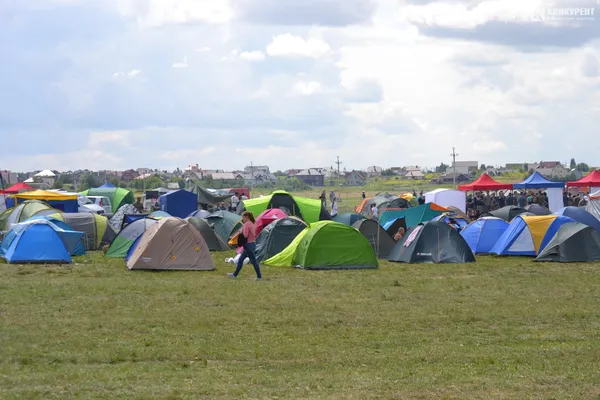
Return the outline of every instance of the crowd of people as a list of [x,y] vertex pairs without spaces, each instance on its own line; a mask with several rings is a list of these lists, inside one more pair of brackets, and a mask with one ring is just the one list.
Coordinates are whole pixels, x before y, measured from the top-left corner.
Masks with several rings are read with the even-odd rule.
[[[467,211],[467,215],[472,219],[476,219],[484,213],[490,212],[508,206],[517,206],[523,208],[529,205],[536,204],[548,208],[549,202],[546,192],[542,191],[508,191],[506,192],[501,191],[497,192],[476,192],[467,196],[467,201],[466,205]],[[571,193],[563,192],[563,205],[581,207],[586,205],[588,200],[588,196],[582,193],[576,195]]]

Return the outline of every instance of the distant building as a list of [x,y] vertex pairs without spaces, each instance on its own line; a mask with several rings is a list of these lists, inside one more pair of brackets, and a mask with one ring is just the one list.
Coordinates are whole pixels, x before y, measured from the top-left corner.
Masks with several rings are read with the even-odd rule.
[[[433,183],[442,184],[444,184],[453,183],[455,174],[453,173],[445,173],[447,174],[443,174],[437,179],[433,180]],[[465,182],[469,182],[470,180],[468,176],[464,174],[456,173],[456,182],[459,183]]]
[[270,170],[268,166],[262,165],[252,165],[250,166],[246,166],[244,169],[244,173],[249,174],[256,173],[254,172],[270,173]]
[[318,187],[324,186],[324,174],[318,171],[317,169],[312,168],[310,169],[303,170],[296,174],[295,177],[300,180],[305,182],[307,184],[313,186],[320,186]]
[[456,161],[455,164],[454,169],[452,166],[447,169],[447,171],[454,173],[455,172],[458,174],[463,174],[467,175],[471,173],[475,173],[478,171],[479,167],[478,161]]
[[190,164],[185,170],[186,173],[192,173],[197,174],[195,173],[200,173],[201,171],[198,164]]
[[234,181],[237,179],[236,178],[232,172],[215,172],[210,174],[213,180],[226,181]]
[[500,176],[503,174],[497,168],[491,167],[489,167],[484,171],[487,175],[492,176]]
[[5,186],[7,187],[13,185],[18,182],[17,175],[17,174],[7,170],[0,170],[0,175]]
[[378,177],[382,176],[383,169],[379,166],[369,166],[367,169],[367,174],[371,177]]
[[136,172],[140,175],[150,174],[154,172],[151,168],[138,168],[137,167]]
[[120,177],[122,181],[129,182],[135,179],[140,175],[137,171],[133,170],[127,170],[122,172]]
[[235,174],[236,180],[243,180],[246,186],[253,186],[267,184],[267,183],[276,184],[277,182],[277,178],[274,174],[258,171],[251,173],[245,173],[239,172]]
[[554,177],[552,178],[564,179],[570,174],[570,170],[557,161],[552,161],[548,162],[543,162],[539,164],[535,171],[548,178]]
[[366,173],[360,171],[356,171],[354,170],[346,174],[345,185],[348,186],[364,186],[367,182],[367,178]]
[[173,182],[167,184],[167,189],[172,190],[179,190],[180,188],[179,183]]
[[405,179],[421,180],[425,179],[425,176],[422,171],[418,170],[410,170],[404,175]]

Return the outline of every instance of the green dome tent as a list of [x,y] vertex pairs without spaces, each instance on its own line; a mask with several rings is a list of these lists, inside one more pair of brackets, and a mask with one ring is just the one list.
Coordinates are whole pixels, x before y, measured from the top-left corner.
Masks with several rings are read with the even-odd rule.
[[112,212],[115,213],[125,204],[133,204],[135,200],[134,195],[131,191],[121,188],[109,188],[101,187],[91,189],[81,192],[82,195],[89,196],[103,196],[108,198],[111,202],[112,208]]
[[252,212],[256,217],[267,209],[278,208],[286,209],[288,214],[302,219],[307,223],[313,223],[322,220],[329,220],[332,218],[324,208],[320,200],[294,196],[285,191],[279,190],[273,192],[267,196],[246,200],[242,202],[247,211]]
[[231,236],[235,233],[242,228],[242,218],[240,215],[226,211],[217,211],[210,215],[205,218],[209,225],[214,231],[223,241],[228,242]]
[[44,212],[49,213],[60,212],[50,207],[47,203],[37,200],[30,200],[24,202],[13,208],[5,210],[4,212],[0,213],[0,231],[5,230],[10,230],[10,225],[25,221],[35,215],[42,215],[39,213]]
[[306,228],[280,253],[262,263],[271,266],[296,266],[306,269],[351,269],[378,268],[378,262],[371,246],[365,237],[356,229],[347,225],[331,221],[321,221],[310,225]]

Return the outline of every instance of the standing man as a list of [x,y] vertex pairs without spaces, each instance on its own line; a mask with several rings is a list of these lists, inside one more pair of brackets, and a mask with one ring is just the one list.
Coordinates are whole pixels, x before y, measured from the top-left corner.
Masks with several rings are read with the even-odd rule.
[[375,203],[372,203],[370,210],[370,214],[371,218],[372,219],[376,221],[378,220],[378,209]]
[[239,195],[236,191],[233,196],[231,198],[231,206],[230,211],[233,212],[237,212],[238,207],[240,202]]

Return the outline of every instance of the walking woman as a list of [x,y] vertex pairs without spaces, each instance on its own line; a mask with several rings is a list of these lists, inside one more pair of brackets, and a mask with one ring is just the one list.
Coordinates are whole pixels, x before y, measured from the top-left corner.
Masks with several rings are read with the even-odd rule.
[[229,277],[236,279],[242,268],[244,260],[248,257],[254,268],[257,276],[256,280],[261,280],[262,278],[260,267],[255,255],[256,243],[256,231],[255,218],[251,212],[245,211],[242,215],[242,219],[244,223],[241,234],[239,235],[238,242],[244,249],[240,255],[235,272],[233,273],[228,273]]

